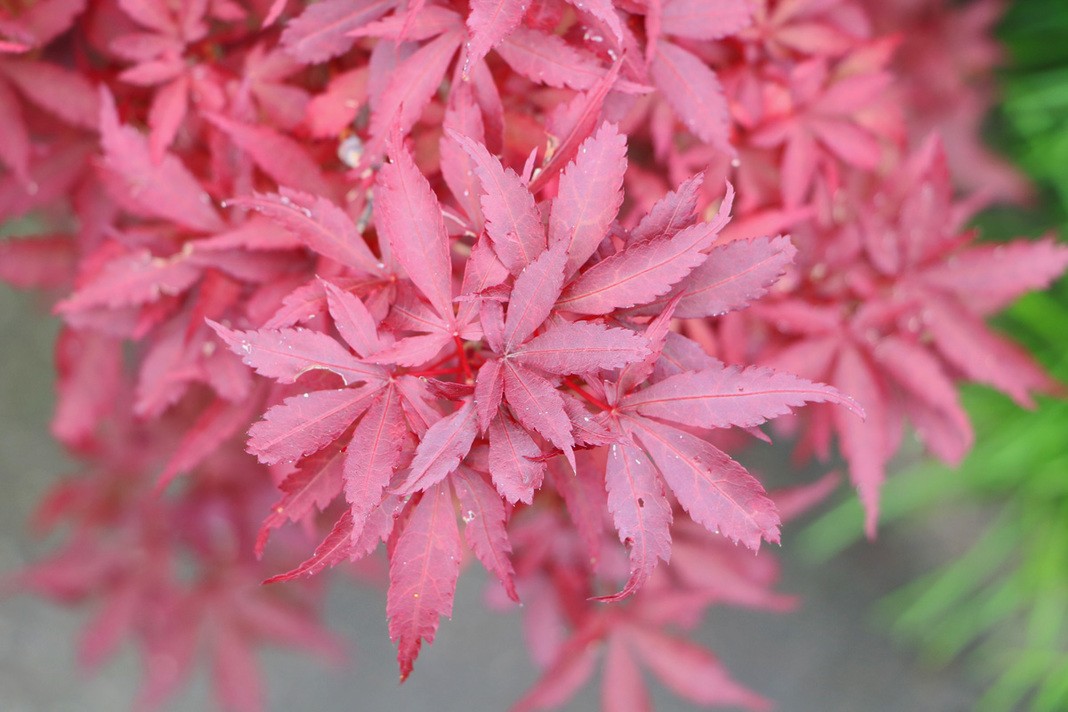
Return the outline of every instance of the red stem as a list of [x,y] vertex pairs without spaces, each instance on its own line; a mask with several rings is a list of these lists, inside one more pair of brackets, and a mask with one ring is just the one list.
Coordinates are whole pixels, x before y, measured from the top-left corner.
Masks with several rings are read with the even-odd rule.
[[464,348],[463,342],[458,335],[453,337],[456,345],[457,355],[460,362],[460,367],[467,383],[473,383],[474,379],[470,364]]
[[585,390],[582,385],[577,382],[573,377],[565,377],[564,382],[573,390],[590,403],[595,406],[604,411],[610,411],[611,407]]
[[[451,353],[432,363],[425,368],[428,370],[436,370],[440,369],[443,365],[453,358],[453,354]],[[411,375],[423,375],[427,371],[420,371],[422,372],[408,374]]]

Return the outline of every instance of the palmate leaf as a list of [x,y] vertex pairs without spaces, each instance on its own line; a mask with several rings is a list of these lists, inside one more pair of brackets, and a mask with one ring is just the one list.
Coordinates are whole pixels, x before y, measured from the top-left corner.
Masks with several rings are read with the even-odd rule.
[[541,484],[546,465],[536,459],[542,454],[539,446],[527,432],[508,417],[496,417],[488,427],[489,451],[489,469],[493,482],[501,496],[511,503],[523,502],[529,505],[532,501],[534,492]]
[[739,464],[724,453],[702,439],[682,430],[662,424],[647,418],[632,417],[624,421],[627,429],[641,444],[680,503],[692,519],[713,532],[717,532],[754,550],[758,550],[762,539],[776,544],[779,540],[779,518],[773,502],[767,497],[763,487]]
[[642,712],[653,709],[649,694],[640,669],[626,641],[620,636],[613,636],[607,641],[602,680],[602,697],[605,708],[618,712]]
[[663,486],[648,455],[632,441],[625,440],[619,443],[610,445],[605,480],[608,496],[607,504],[621,541],[627,546],[630,560],[630,578],[621,592],[601,599],[607,601],[619,600],[633,594],[648,578],[659,560],[669,561],[671,551],[670,527],[672,520],[671,506],[664,494]]
[[990,330],[982,320],[961,305],[949,299],[931,299],[926,314],[935,347],[946,360],[972,380],[988,384],[1006,393],[1022,406],[1033,407],[1031,391],[1048,392],[1054,389],[1054,383],[1037,362],[1020,347]]
[[[399,15],[367,27],[367,36],[414,34],[381,58],[398,76],[370,75],[365,89],[387,161],[375,170],[372,214],[381,264],[365,243],[354,221],[337,205],[291,191],[247,201],[324,258],[326,279],[300,281],[271,323],[291,317],[330,331],[287,328],[237,331],[212,323],[221,339],[260,374],[285,384],[312,369],[341,375],[351,387],[289,397],[253,428],[250,449],[266,462],[297,461],[299,475],[286,483],[280,510],[264,524],[264,533],[289,518],[307,523],[342,493],[346,505],[334,529],[311,558],[272,581],[301,577],[364,555],[388,537],[390,635],[397,643],[402,680],[450,607],[459,567],[461,518],[467,546],[515,600],[527,569],[513,564],[509,512],[516,505],[538,517],[540,497],[558,496],[576,522],[576,543],[595,566],[613,525],[630,558],[622,589],[601,599],[616,601],[636,595],[671,554],[673,526],[683,510],[695,524],[754,549],[779,537],[779,516],[759,482],[694,431],[731,426],[751,428],[809,401],[854,405],[830,387],[765,369],[726,367],[670,327],[682,304],[687,315],[741,308],[778,280],[795,253],[787,238],[761,238],[716,244],[734,205],[730,186],[712,218],[698,221],[701,178],[690,179],[659,201],[629,234],[620,224],[627,142],[616,125],[599,120],[601,104],[621,66],[603,72],[589,96],[577,97],[552,115],[564,138],[538,174],[533,153],[521,174],[506,168],[480,140],[449,130],[438,146],[474,171],[472,176],[444,176],[452,190],[474,190],[475,196],[455,196],[464,214],[442,203],[423,170],[424,146],[403,139],[428,99],[396,77],[440,88],[435,75],[453,61],[454,28],[439,36]],[[480,62],[448,110],[455,125],[479,138],[492,111],[478,102]],[[615,664],[633,671],[641,657],[632,651]],[[530,28],[519,28],[499,45],[514,44]],[[391,96],[416,98],[387,111]],[[596,582],[586,596],[606,590]]]
[[912,422],[929,448],[938,453],[943,460],[952,464],[959,463],[971,446],[973,438],[971,425],[962,407],[956,390],[949,376],[935,357],[919,345],[893,335],[883,338],[873,351],[874,358],[892,379],[916,401],[926,406],[922,416],[916,408],[910,408]]
[[565,472],[558,462],[550,463],[547,472],[550,481],[563,499],[569,515],[574,524],[585,551],[592,563],[600,561],[604,540],[605,514],[608,510],[605,482],[594,462],[590,451],[580,451],[577,455],[579,467],[575,473]]
[[514,601],[519,601],[514,579],[514,570],[510,559],[512,548],[506,529],[507,511],[499,496],[480,474],[465,467],[460,467],[452,481],[462,512],[461,517],[464,523],[464,536],[469,546],[487,570],[498,578],[509,597]]
[[467,19],[467,24],[471,38],[466,48],[467,56],[465,61],[473,63],[480,60],[518,26],[527,8],[527,0],[474,0],[471,4],[471,11]]
[[582,90],[592,88],[605,71],[595,56],[570,44],[558,35],[522,26],[513,30],[507,38],[496,47],[496,51],[515,72],[535,82],[558,88],[563,87]]
[[120,125],[114,98],[102,87],[100,121],[101,139],[104,152],[104,166],[116,182],[116,189],[122,192],[118,199],[141,214],[162,218],[195,231],[212,232],[222,230],[224,224],[213,206],[210,198],[194,175],[173,154],[166,154],[158,163],[151,158],[147,139],[133,127]]
[[235,145],[248,155],[258,168],[280,185],[286,185],[320,196],[331,196],[335,191],[324,175],[318,163],[297,141],[282,133],[262,126],[245,124],[221,115],[205,113],[204,117],[226,134]]
[[627,329],[611,328],[592,322],[565,322],[550,327],[545,331],[512,351],[509,358],[522,365],[561,375],[594,372],[601,369],[613,369],[641,359],[648,353],[644,337]]
[[[325,0],[307,7],[300,16],[287,24],[281,38],[282,46],[298,60],[307,63],[323,62],[348,50],[355,41],[347,34],[386,14],[395,4],[395,0]],[[281,11],[273,9],[272,15]]]
[[978,246],[956,255],[949,261],[938,263],[922,271],[918,277],[923,283],[951,292],[967,303],[972,310],[982,314],[998,312],[1026,292],[1044,289],[1068,267],[1068,247],[1044,238],[1034,242],[1019,241],[997,246]]
[[601,111],[605,100],[611,90],[615,87],[622,65],[621,57],[593,85],[588,91],[575,97],[565,108],[562,116],[557,115],[558,123],[554,128],[554,134],[563,137],[559,145],[530,182],[530,191],[536,194],[558,175],[574,158],[578,152],[581,144],[588,139],[601,122]]
[[626,397],[622,407],[652,417],[667,420],[686,426],[705,428],[754,427],[807,402],[832,402],[843,406],[862,417],[864,412],[854,401],[831,387],[761,367],[740,368],[725,366],[721,368],[682,373],[669,377]]
[[31,138],[22,114],[17,96],[7,83],[0,79],[0,119],[7,128],[3,137],[0,141],[0,164],[4,165],[23,183],[29,182],[29,168],[31,152]]
[[388,83],[379,97],[372,95],[371,142],[364,156],[377,156],[395,135],[405,136],[413,127],[444,78],[448,67],[462,41],[462,30],[457,28],[445,32],[422,47],[404,61],[387,77],[382,78]]
[[366,357],[380,349],[381,345],[376,321],[359,298],[349,292],[345,291],[326,281],[320,281],[327,294],[328,308],[335,325],[343,339],[360,357]]
[[630,234],[630,242],[637,242],[670,238],[680,231],[696,222],[696,212],[701,186],[703,182],[703,174],[699,174],[688,179],[654,203],[648,213],[642,217]]
[[682,697],[700,705],[723,705],[740,706],[755,710],[767,710],[771,708],[770,702],[732,680],[722,664],[709,652],[684,640],[644,626],[627,627],[626,635],[639,658],[664,684]]
[[411,672],[423,640],[432,644],[441,615],[451,616],[454,595],[460,567],[460,539],[452,497],[446,483],[438,483],[425,491],[414,505],[391,557],[387,603],[390,637],[397,644],[401,678],[402,683]]
[[488,428],[491,421],[496,415],[504,394],[504,382],[500,359],[488,359],[480,369],[476,379],[474,395],[474,401],[479,428],[483,432]]
[[751,24],[752,6],[744,0],[727,0],[715,3],[708,3],[701,0],[668,0],[663,3],[660,15],[661,31],[667,34],[699,40],[713,40],[734,34]]
[[426,6],[420,2],[409,6],[408,11],[402,14],[394,14],[371,23],[351,33],[354,38],[372,37],[397,41],[419,41],[426,40],[458,27],[462,19],[459,14],[447,8],[433,5]]
[[194,252],[205,252],[229,250],[258,251],[266,251],[285,250],[299,248],[302,242],[277,222],[261,216],[250,216],[242,224],[231,229],[197,241],[193,245]]
[[442,176],[452,195],[462,209],[473,232],[480,232],[485,223],[481,208],[480,178],[477,174],[476,161],[462,145],[462,141],[469,140],[477,146],[481,146],[488,157],[490,152],[484,146],[486,139],[486,121],[476,103],[475,90],[468,84],[463,84],[450,98],[442,123],[443,134],[439,142]]
[[226,204],[253,209],[261,213],[291,233],[313,251],[358,271],[370,274],[381,274],[386,267],[373,254],[367,246],[353,221],[346,213],[325,197],[312,195],[283,187],[278,194],[254,194],[250,197],[242,197],[229,200]]
[[315,391],[293,396],[269,409],[262,420],[254,424],[249,431],[248,450],[266,464],[293,461],[324,448],[339,436],[372,405],[373,399],[381,388],[380,384],[368,384],[358,388]]
[[548,317],[560,292],[564,280],[563,268],[568,256],[567,245],[564,241],[558,241],[531,263],[517,276],[508,305],[503,326],[504,349],[511,351],[528,338]]
[[448,238],[442,217],[440,206],[427,180],[417,168],[407,150],[398,144],[390,144],[391,163],[387,164],[379,171],[376,195],[375,223],[380,235],[388,240],[393,256],[442,319],[451,322],[453,317],[451,276],[452,272]]
[[272,577],[264,581],[265,584],[282,582],[292,580],[304,576],[310,576],[348,559],[352,553],[353,545],[351,540],[352,524],[351,512],[346,511],[340,517],[326,538],[316,549],[313,555],[297,567],[289,571]]
[[879,491],[885,478],[885,464],[889,456],[887,399],[877,376],[865,355],[854,348],[847,348],[839,354],[832,378],[837,387],[850,393],[865,408],[866,422],[861,422],[837,410],[832,414],[839,438],[839,447],[850,468],[850,476],[865,507],[865,527],[870,537],[874,535],[878,519]]
[[177,295],[185,291],[199,279],[202,271],[189,258],[189,253],[179,253],[168,258],[156,257],[146,249],[140,249],[108,262],[100,274],[57,305],[57,311],[65,314],[100,307],[113,308],[130,305],[138,305],[157,301],[165,295]]
[[780,279],[796,254],[796,249],[787,237],[780,236],[775,238],[763,237],[746,240],[738,240],[715,246],[708,252],[707,258],[673,289],[663,297],[633,311],[638,314],[658,314],[667,300],[676,296],[681,297],[674,314],[679,318],[696,318],[717,316],[743,308],[764,295],[771,286]]
[[573,449],[575,444],[569,419],[565,410],[562,397],[552,383],[531,370],[512,363],[506,363],[503,369],[504,375],[504,398],[508,403],[517,421],[525,427],[537,432],[562,451],[574,470],[575,462]]
[[344,454],[339,443],[302,460],[299,466],[278,485],[283,496],[271,507],[271,512],[262,524],[256,540],[256,554],[261,557],[271,530],[280,527],[287,521],[300,521],[317,510],[322,511],[342,490],[342,468]]
[[[628,440],[611,445],[606,476],[610,506],[621,540],[631,544],[631,580],[612,600],[630,596],[656,565],[657,557],[649,556],[644,538],[650,534],[638,525],[649,501],[659,501],[645,493],[659,491],[661,477],[693,520],[708,529],[757,550],[762,540],[779,541],[779,519],[774,504],[758,481],[729,456],[690,432],[693,428],[753,427],[808,401],[832,401],[862,415],[858,406],[832,388],[768,369],[728,367],[709,357],[695,344],[679,334],[669,334],[667,328],[673,309],[682,297],[676,296],[666,311],[650,323],[646,330],[654,360],[628,365],[620,374],[615,390],[632,390],[618,399],[618,427]],[[654,369],[654,362],[670,359],[679,367],[644,388],[634,391]],[[670,340],[672,353],[659,356]],[[666,523],[658,526],[662,536],[667,534]],[[656,551],[671,552],[669,544]]]
[[387,498],[376,508],[359,535],[354,535],[352,531],[352,514],[350,510],[346,510],[341,514],[329,533],[316,549],[313,555],[293,569],[265,580],[264,584],[277,583],[294,580],[306,576],[313,576],[329,568],[346,561],[357,561],[366,556],[390,536],[400,504],[395,498],[392,502]]
[[651,239],[632,243],[623,250],[603,260],[584,272],[568,286],[558,302],[558,308],[582,314],[600,315],[645,304],[666,293],[677,283],[686,277],[710,257],[702,251],[710,245],[718,233],[713,226],[706,222],[684,229],[668,239]]
[[387,377],[385,370],[372,364],[363,363],[332,338],[322,333],[301,328],[251,331],[232,330],[208,319],[209,324],[231,350],[262,375],[286,383],[294,382],[303,374],[311,370],[325,370],[337,374],[348,384],[382,381]]
[[255,401],[248,399],[235,403],[220,399],[204,410],[181,440],[177,448],[168,460],[156,483],[156,491],[163,491],[178,474],[190,471],[209,457],[228,440],[246,427],[255,407]]
[[17,63],[3,64],[0,70],[27,100],[72,125],[96,129],[100,120],[100,98],[93,83],[80,73],[48,62],[23,59]]
[[572,635],[561,645],[542,675],[526,694],[510,708],[510,712],[529,712],[560,707],[570,699],[586,682],[593,674],[597,659],[597,646],[593,644],[599,641],[599,635],[594,626],[587,626]]
[[305,120],[312,135],[318,138],[338,136],[355,118],[361,105],[366,103],[368,88],[368,67],[362,66],[351,70],[337,74],[330,80],[325,89],[311,98],[306,105]]
[[440,331],[436,333],[420,334],[404,338],[374,354],[370,360],[384,364],[393,364],[401,366],[413,367],[429,362],[444,348],[454,343],[453,337],[447,333]]
[[352,537],[358,539],[371,512],[380,503],[383,491],[390,481],[403,455],[408,429],[401,406],[399,392],[390,384],[379,393],[356,428],[349,443],[343,466],[344,489],[352,517]]
[[477,432],[477,428],[474,407],[470,400],[465,400],[462,406],[453,413],[439,420],[424,434],[416,450],[409,475],[398,492],[402,494],[409,494],[426,489],[439,482],[455,470],[458,464],[469,452]]
[[564,170],[560,178],[557,196],[553,201],[549,219],[549,244],[565,243],[568,253],[565,275],[571,275],[594,253],[617,214],[623,199],[622,182],[627,165],[626,156],[626,137],[620,133],[615,125],[605,122],[594,135],[583,142],[573,163]]
[[624,35],[621,21],[614,4],[613,0],[569,0],[569,4],[581,11],[588,14],[604,25],[618,42],[623,43]]
[[535,260],[546,248],[545,231],[532,194],[515,172],[502,166],[499,160],[489,154],[484,146],[466,137],[453,134],[454,138],[473,161],[482,190],[481,207],[487,223],[487,233],[493,245],[494,251],[504,265],[515,275]]
[[671,42],[661,41],[656,46],[656,54],[649,68],[652,79],[667,101],[689,131],[704,141],[720,148],[728,148],[729,118],[727,102],[718,79],[711,69],[690,52]]

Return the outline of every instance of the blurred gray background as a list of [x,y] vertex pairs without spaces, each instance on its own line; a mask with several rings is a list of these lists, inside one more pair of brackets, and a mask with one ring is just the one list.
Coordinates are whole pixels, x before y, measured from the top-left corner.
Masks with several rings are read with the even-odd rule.
[[[968,528],[957,521],[938,529],[883,532],[876,543],[856,545],[827,565],[806,564],[790,544],[797,525],[784,530],[782,590],[803,597],[801,610],[784,615],[715,608],[697,638],[720,656],[737,679],[776,701],[783,712],[952,712],[972,709],[979,691],[959,668],[927,670],[910,651],[895,646],[872,620],[870,607],[879,597],[965,548]],[[519,618],[486,612],[482,604],[480,571],[470,567],[461,580],[453,620],[443,622],[436,643],[422,653],[410,681],[398,687],[393,648],[386,633],[384,594],[337,578],[329,599],[329,624],[352,644],[351,664],[343,669],[325,667],[315,660],[280,650],[262,656],[270,712],[332,710],[470,712],[505,710],[537,676],[522,647]],[[56,328],[35,298],[0,287],[0,481],[0,574],[10,572],[48,548],[48,542],[32,541],[25,532],[26,519],[47,487],[72,466],[48,437],[52,395],[52,342]],[[130,708],[140,671],[135,655],[128,649],[95,675],[85,676],[75,665],[75,641],[87,613],[22,596],[0,598],[0,712],[115,712]],[[199,669],[192,685],[168,709],[206,711],[214,709],[206,675]],[[565,709],[580,711],[599,709],[596,685],[591,685]],[[693,710],[651,683],[658,711]]]

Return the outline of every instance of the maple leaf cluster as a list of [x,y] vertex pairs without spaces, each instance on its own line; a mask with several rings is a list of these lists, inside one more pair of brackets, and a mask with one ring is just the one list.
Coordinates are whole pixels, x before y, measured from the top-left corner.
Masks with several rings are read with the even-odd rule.
[[[65,601],[98,601],[82,650],[92,664],[128,637],[147,654],[143,707],[160,705],[184,679],[204,638],[224,708],[260,708],[254,647],[267,641],[338,655],[338,645],[317,623],[323,571],[344,564],[388,578],[386,609],[403,680],[451,607],[460,570],[473,557],[492,575],[498,604],[522,601],[529,649],[545,673],[516,709],[559,706],[589,678],[603,649],[605,709],[649,709],[639,666],[694,704],[766,707],[767,701],[733,681],[712,655],[684,639],[711,604],[786,610],[793,600],[775,592],[776,561],[749,553],[780,539],[780,524],[835,488],[834,476],[770,492],[733,457],[774,418],[808,457],[842,454],[875,530],[883,472],[909,422],[935,456],[957,462],[972,440],[956,391],[960,379],[984,382],[1022,402],[1057,387],[1024,352],[982,321],[1025,291],[1044,288],[1068,266],[1068,251],[1051,240],[976,247],[963,223],[985,197],[958,199],[936,127],[952,132],[948,156],[993,196],[1021,196],[1019,177],[982,150],[976,133],[997,48],[986,35],[994,5],[827,0],[457,0],[323,0],[309,4],[279,0],[47,0],[0,5],[0,220],[32,227],[0,243],[0,278],[51,293],[64,326],[57,343],[55,437],[86,463],[83,474],[60,483],[37,515],[43,527],[66,525],[71,535],[59,552],[19,574],[25,588]],[[959,55],[910,27],[966,28]],[[914,60],[921,53],[947,65],[942,73]]]

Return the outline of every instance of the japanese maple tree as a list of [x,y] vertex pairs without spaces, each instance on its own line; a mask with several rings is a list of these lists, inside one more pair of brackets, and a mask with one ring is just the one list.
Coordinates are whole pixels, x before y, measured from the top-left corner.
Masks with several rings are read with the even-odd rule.
[[[714,656],[684,637],[714,603],[785,611],[793,600],[776,592],[777,566],[760,544],[781,542],[781,524],[835,488],[833,476],[771,492],[736,459],[749,441],[789,432],[802,456],[842,455],[876,532],[879,486],[908,421],[935,456],[957,462],[972,440],[955,388],[962,378],[989,384],[1022,402],[1058,388],[1025,353],[982,322],[1024,291],[1044,288],[1068,267],[1068,250],[1049,240],[977,247],[963,224],[984,197],[958,197],[936,129],[951,128],[950,163],[981,167],[998,195],[1020,196],[1018,178],[981,149],[974,131],[993,51],[960,63],[953,91],[973,112],[924,111],[939,77],[899,53],[900,31],[919,22],[907,3],[843,0],[418,0],[198,0],[49,0],[0,4],[0,219],[24,233],[0,242],[0,278],[50,293],[64,325],[57,343],[55,437],[86,464],[82,474],[61,481],[37,513],[42,527],[68,526],[68,544],[18,574],[22,587],[63,601],[94,600],[100,610],[84,636],[83,658],[96,663],[127,637],[147,654],[142,707],[161,705],[187,674],[202,639],[223,708],[260,708],[254,646],[271,641],[336,656],[339,644],[316,622],[325,571],[385,559],[386,611],[403,681],[452,608],[458,576],[472,557],[491,574],[491,597],[504,608],[521,601],[529,649],[544,673],[516,709],[558,707],[588,679],[602,650],[606,710],[649,709],[640,667],[693,704],[765,708],[769,702],[733,681]],[[981,36],[984,14],[940,3],[938,19]]]

